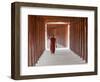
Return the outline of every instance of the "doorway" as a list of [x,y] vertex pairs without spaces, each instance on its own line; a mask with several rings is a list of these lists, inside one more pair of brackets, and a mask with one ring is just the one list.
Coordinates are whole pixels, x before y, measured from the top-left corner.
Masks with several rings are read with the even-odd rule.
[[69,44],[70,40],[69,42],[70,38],[70,33],[69,32],[70,28],[70,24],[66,22],[47,22],[45,25],[45,46],[46,50],[50,50],[50,36],[54,34],[56,38],[56,50],[60,50],[69,49],[70,48],[70,44],[69,46],[70,42]]

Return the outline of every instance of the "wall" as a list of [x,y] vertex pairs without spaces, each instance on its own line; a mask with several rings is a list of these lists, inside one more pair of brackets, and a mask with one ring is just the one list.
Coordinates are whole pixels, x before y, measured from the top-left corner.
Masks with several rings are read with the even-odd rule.
[[[11,8],[11,2],[16,1],[34,2],[43,3],[61,4],[70,5],[76,5],[91,6],[98,6],[98,22],[100,22],[100,0],[1,0],[0,5],[0,10],[3,12],[0,12],[0,38],[1,38],[0,41],[0,82],[16,82],[18,81],[16,81],[11,79],[10,77],[10,73],[11,67],[10,68],[11,62],[11,10],[10,12]],[[85,76],[71,77],[56,78],[46,79],[30,80],[23,80],[17,82],[31,82],[35,81],[33,82],[55,82],[53,81],[57,82],[55,81],[60,82],[67,82],[65,81],[71,82],[75,82],[73,81],[80,82],[91,82],[89,81],[96,82],[100,82],[100,70],[97,71],[99,72],[98,75],[89,76]],[[100,35],[100,28],[98,28],[98,35]],[[98,62],[100,62],[100,55],[98,55],[98,60],[99,58]],[[98,49],[100,49],[100,43],[98,43]],[[100,37],[98,37],[98,42],[100,42]],[[98,64],[98,69],[100,69],[100,64]],[[100,54],[100,50],[98,50],[98,54]],[[98,27],[100,27],[100,24],[98,24]]]
[[79,18],[77,19],[73,18],[73,20],[70,24],[70,46],[71,50],[75,52],[77,54],[84,60],[87,62],[87,56],[88,58],[87,53],[87,34],[88,30],[87,32],[88,27],[86,26],[88,26],[87,23],[87,18]]
[[[64,47],[68,47],[67,43],[68,44],[68,29],[66,23],[65,25],[51,25],[55,27],[50,27],[50,25],[47,26],[48,28],[47,29],[48,38],[50,38],[50,36],[52,36],[52,34],[55,34],[56,37],[56,41],[58,44],[61,44],[62,46],[64,46]],[[55,33],[54,33],[55,32]]]
[[28,53],[28,61],[29,59],[28,64],[30,66],[32,66],[36,64],[39,58],[42,54],[44,52],[45,46],[45,26],[44,28],[45,25],[43,19],[39,16],[35,16],[29,15],[28,18],[28,29],[29,31],[28,32],[29,38],[28,41],[29,39],[28,44],[29,48]]

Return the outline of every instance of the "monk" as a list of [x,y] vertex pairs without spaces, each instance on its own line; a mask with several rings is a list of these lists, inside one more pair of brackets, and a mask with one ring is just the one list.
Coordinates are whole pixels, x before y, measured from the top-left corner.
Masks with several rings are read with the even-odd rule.
[[56,43],[56,39],[54,35],[50,38],[50,50],[53,55],[55,52]]

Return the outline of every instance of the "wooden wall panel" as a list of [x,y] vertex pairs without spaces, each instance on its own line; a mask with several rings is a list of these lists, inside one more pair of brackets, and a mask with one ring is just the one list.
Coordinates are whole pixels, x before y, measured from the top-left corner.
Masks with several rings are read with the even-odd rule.
[[28,66],[32,66],[36,64],[39,59],[39,58],[42,54],[44,52],[45,46],[45,29],[44,24],[45,26],[43,19],[42,20],[41,16],[35,16],[29,15],[28,18],[28,31],[29,29],[28,34],[28,38],[29,36],[28,42],[29,46],[28,47],[29,51],[28,56]]
[[[60,25],[58,25],[55,27],[49,27],[48,25],[47,32],[47,36],[49,39],[51,35],[52,37],[52,34],[55,34],[56,38],[56,42],[64,46],[65,47],[69,46],[67,45],[68,43],[68,28],[66,24],[66,27],[56,27]],[[54,33],[55,31],[53,30],[56,30],[56,33]]]
[[35,50],[35,47],[33,43],[35,43],[34,40],[33,36],[34,38],[33,34],[34,36],[34,31],[35,29],[31,27],[35,27],[35,24],[32,23],[35,22],[35,17],[31,16],[29,16],[28,19],[28,64],[29,66],[33,65],[34,61],[33,63],[33,54],[34,56],[33,52],[35,52],[32,50]]
[[71,23],[70,26],[70,46],[71,50],[75,52],[77,54],[84,60],[87,62],[87,18],[81,18],[75,19],[73,18]]
[[66,27],[62,28],[59,28],[57,32],[57,42],[65,47],[69,46],[67,45],[68,43],[68,33],[67,35],[68,31],[68,28],[66,24]]

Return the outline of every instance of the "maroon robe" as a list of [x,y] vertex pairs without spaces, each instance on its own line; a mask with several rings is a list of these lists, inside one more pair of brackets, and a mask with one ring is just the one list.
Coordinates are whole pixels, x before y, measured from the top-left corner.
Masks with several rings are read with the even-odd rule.
[[53,36],[51,39],[50,37],[50,49],[51,53],[55,53],[55,50],[56,40]]

